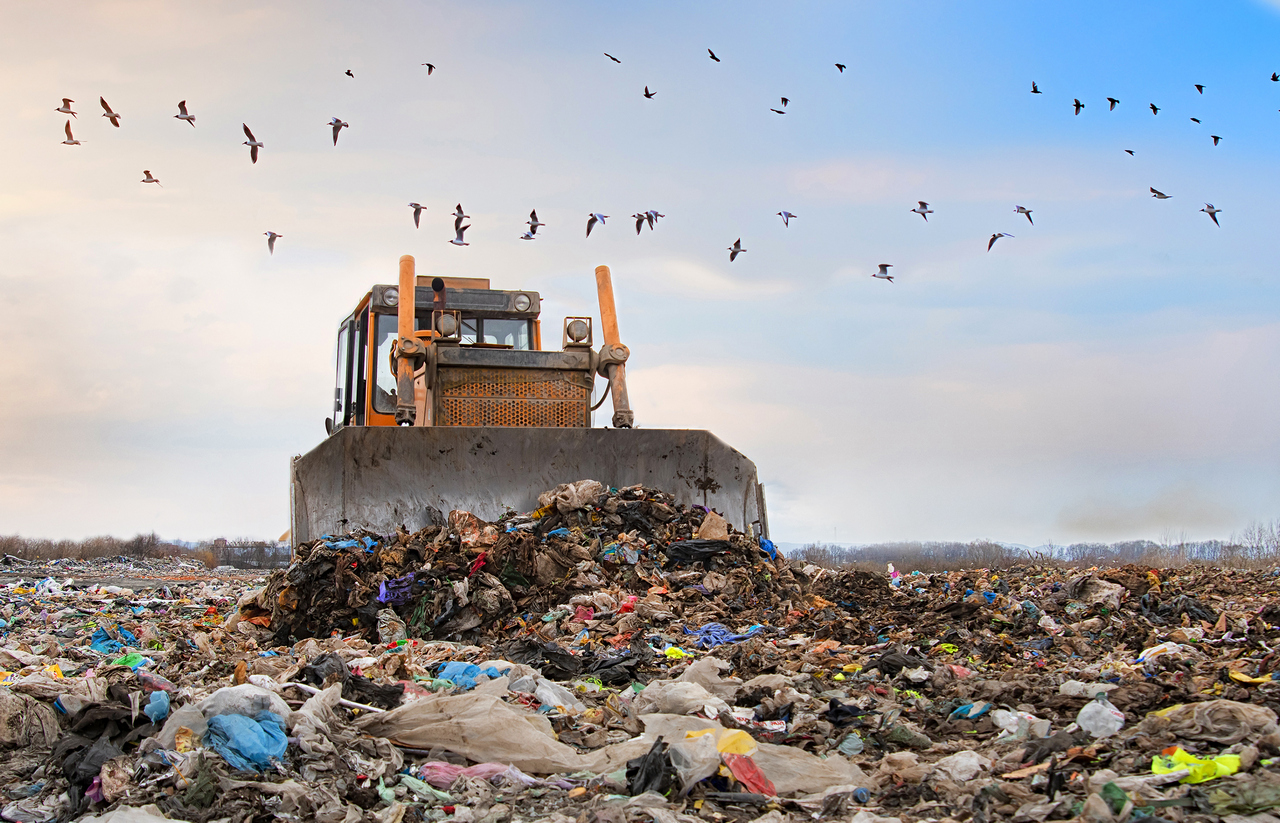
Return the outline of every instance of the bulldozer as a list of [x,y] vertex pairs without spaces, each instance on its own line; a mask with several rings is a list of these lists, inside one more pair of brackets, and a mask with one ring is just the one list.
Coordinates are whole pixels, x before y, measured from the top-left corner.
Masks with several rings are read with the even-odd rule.
[[[372,286],[337,328],[334,408],[324,424],[328,437],[311,451],[291,459],[291,544],[361,528],[382,534],[443,523],[447,512],[460,508],[491,522],[510,511],[535,511],[539,493],[586,478],[617,488],[640,484],[675,494],[678,502],[716,510],[738,529],[768,538],[765,498],[754,463],[706,430],[637,428],[627,392],[626,367],[631,351],[621,342],[610,269],[600,265],[595,271],[600,313],[599,346],[592,317],[565,317],[558,351],[543,350],[540,297],[537,291],[491,289],[488,278],[418,277],[413,256],[401,256],[397,283]],[[611,397],[611,426],[594,427],[595,411]],[[596,398],[597,377],[603,387]]]

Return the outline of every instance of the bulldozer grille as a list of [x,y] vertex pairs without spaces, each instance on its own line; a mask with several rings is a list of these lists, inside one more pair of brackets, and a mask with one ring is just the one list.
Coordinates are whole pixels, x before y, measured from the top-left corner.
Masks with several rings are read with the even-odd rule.
[[572,427],[590,426],[590,400],[593,382],[590,373],[552,369],[490,369],[441,367],[438,373],[434,421],[437,426]]

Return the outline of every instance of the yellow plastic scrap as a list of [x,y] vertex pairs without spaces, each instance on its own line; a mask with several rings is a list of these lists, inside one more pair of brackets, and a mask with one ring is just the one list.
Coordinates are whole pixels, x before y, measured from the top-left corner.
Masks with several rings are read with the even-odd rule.
[[1189,769],[1191,773],[1178,782],[1186,784],[1198,784],[1234,774],[1240,769],[1240,755],[1226,754],[1206,759],[1197,758],[1178,746],[1172,754],[1156,756],[1153,760],[1151,769],[1153,774],[1160,775],[1183,769]]
[[713,728],[686,732],[686,740],[710,734],[718,734],[716,740],[717,750],[723,754],[737,754],[750,756],[758,750],[758,745],[754,739],[743,730],[726,730]]
[[1249,676],[1241,672],[1232,670],[1228,673],[1231,679],[1244,684],[1260,684],[1274,682],[1270,676],[1256,677]]
[[670,659],[675,660],[691,657],[691,654],[676,646],[669,646],[664,652],[665,656]]
[[939,643],[933,647],[932,652],[939,652],[949,654],[955,654],[959,652],[959,647],[954,644],[948,643]]
[[6,671],[0,671],[0,685],[7,685],[12,680],[16,678],[15,673]]
[[42,671],[52,677],[58,679],[64,679],[64,674],[58,664],[54,663],[44,668]]

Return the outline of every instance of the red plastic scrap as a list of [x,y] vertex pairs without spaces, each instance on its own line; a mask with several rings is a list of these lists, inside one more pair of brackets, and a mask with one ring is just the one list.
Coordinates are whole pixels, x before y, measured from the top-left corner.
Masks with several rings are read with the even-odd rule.
[[487,560],[487,551],[485,551],[480,553],[476,559],[471,565],[468,572],[468,577],[471,577],[485,565]]
[[777,795],[775,787],[749,755],[723,753],[721,757],[735,779],[751,792],[772,797]]

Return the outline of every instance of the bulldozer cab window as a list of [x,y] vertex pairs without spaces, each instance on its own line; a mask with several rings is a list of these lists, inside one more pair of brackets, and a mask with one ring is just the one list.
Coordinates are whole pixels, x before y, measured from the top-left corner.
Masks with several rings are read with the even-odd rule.
[[391,370],[390,361],[391,346],[398,336],[398,321],[396,315],[380,314],[376,316],[375,343],[375,384],[373,388],[373,407],[376,412],[394,415],[397,402],[396,387],[397,383],[396,376]]
[[348,318],[340,327],[337,339],[337,353],[335,399],[332,418],[337,427],[350,423],[349,414],[351,403],[351,331],[352,319]]
[[523,319],[481,318],[469,318],[463,317],[460,338],[461,345],[470,345],[481,344],[495,346],[504,346],[519,350],[528,350],[532,349],[530,327],[531,321]]

